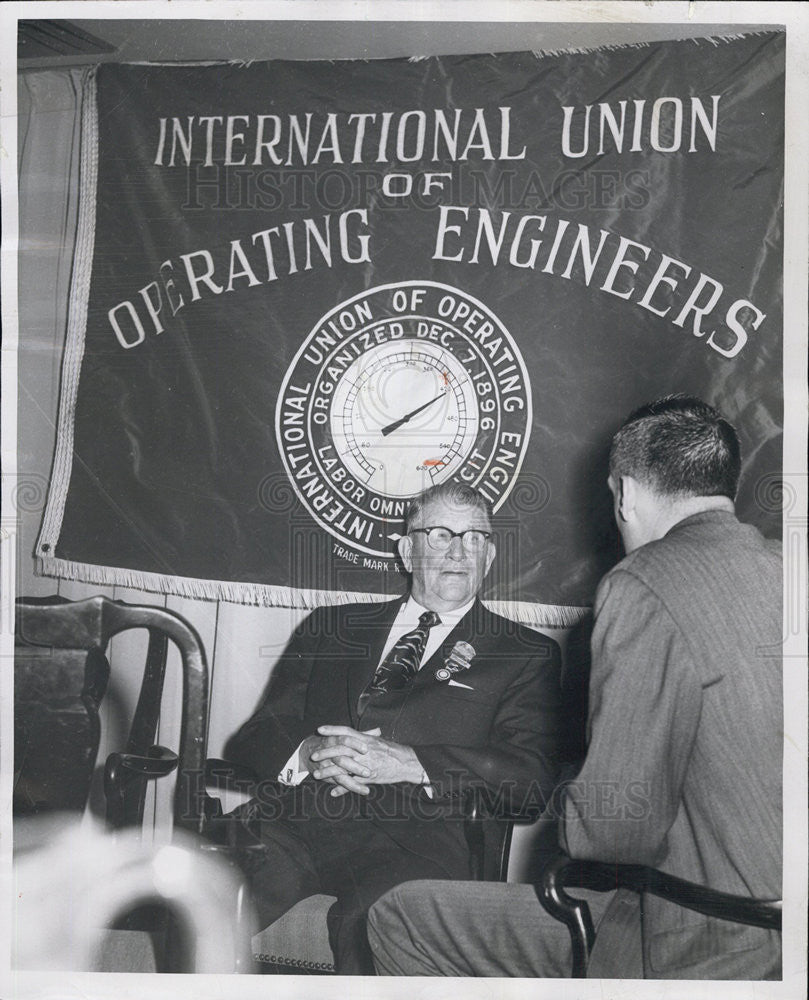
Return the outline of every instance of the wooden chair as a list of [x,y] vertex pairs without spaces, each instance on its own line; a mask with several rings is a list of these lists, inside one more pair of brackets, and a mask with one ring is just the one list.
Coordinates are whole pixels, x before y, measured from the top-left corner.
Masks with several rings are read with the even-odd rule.
[[549,914],[567,925],[572,943],[572,978],[585,978],[596,935],[587,902],[568,895],[566,888],[585,888],[599,893],[621,888],[640,893],[649,893],[710,917],[781,932],[781,901],[756,899],[728,894],[707,888],[642,865],[622,865],[572,859],[561,854],[545,868],[541,880],[535,887],[540,902]]
[[[148,647],[140,693],[125,748],[109,755],[105,769],[106,820],[110,830],[141,830],[148,782],[177,771],[172,813],[174,829],[197,835],[205,832],[211,804],[205,795],[204,774],[207,730],[208,676],[204,650],[194,629],[179,615],[158,607],[131,605],[100,596],[77,602],[56,598],[18,600],[16,609],[15,706],[15,764],[14,819],[62,814],[80,815],[86,806],[99,745],[99,706],[110,674],[105,652],[112,636],[131,629],[148,629]],[[155,949],[141,950],[141,957],[153,950],[157,971],[182,971],[188,949],[172,947],[172,916],[163,904],[138,906],[118,920],[116,930],[148,932]],[[155,745],[169,641],[175,644],[181,655],[183,688],[179,744],[175,751]],[[248,916],[241,899],[236,898],[227,919],[245,933]],[[199,837],[195,842],[212,856],[217,851]],[[124,971],[145,971],[140,959]]]
[[[15,712],[15,815],[70,809],[84,810],[99,744],[98,709],[110,671],[104,653],[112,637],[128,629],[146,628],[150,636],[140,693],[125,750],[109,756],[105,777],[108,824],[114,828],[141,824],[147,781],[178,771],[173,813],[175,825],[200,834],[205,821],[204,768],[206,744],[208,684],[206,656],[196,632],[177,614],[158,607],[131,605],[100,596],[73,603],[57,597],[16,601]],[[162,697],[168,641],[176,644],[182,659],[183,687],[180,742],[177,752],[154,745]]]

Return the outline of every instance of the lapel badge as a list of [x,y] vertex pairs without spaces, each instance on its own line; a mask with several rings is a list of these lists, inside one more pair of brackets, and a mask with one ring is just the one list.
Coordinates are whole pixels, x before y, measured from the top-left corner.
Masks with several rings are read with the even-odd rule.
[[457,641],[447,657],[443,666],[435,671],[435,678],[439,681],[448,681],[453,674],[469,668],[476,652],[472,645],[464,641]]

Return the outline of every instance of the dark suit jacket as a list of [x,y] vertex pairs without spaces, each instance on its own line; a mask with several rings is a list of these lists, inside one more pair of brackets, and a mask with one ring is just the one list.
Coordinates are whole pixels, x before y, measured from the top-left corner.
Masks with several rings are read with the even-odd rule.
[[[486,788],[493,796],[506,792],[513,803],[540,807],[551,792],[557,777],[563,731],[560,715],[560,649],[553,639],[489,612],[479,601],[457,625],[439,649],[422,667],[409,688],[374,699],[360,719],[357,714],[359,695],[373,676],[401,601],[319,608],[300,625],[276,666],[260,707],[227,744],[226,756],[252,768],[260,778],[274,780],[302,740],[323,724],[340,724],[366,730],[379,726],[384,737],[414,748],[431,781],[432,800],[422,786],[387,786],[377,790],[383,797],[395,788],[412,796],[413,811],[429,825],[471,787]],[[477,651],[470,668],[455,677],[465,688],[436,680],[435,673],[457,640],[468,641]],[[416,841],[424,854],[434,856],[443,837],[432,836],[440,827],[461,825],[432,823],[432,832],[422,829],[416,838],[404,823],[390,824],[397,839],[407,837],[409,850]],[[456,845],[461,842],[459,829],[451,835]]]
[[[572,856],[612,862],[649,864],[672,874],[725,892],[774,899],[781,898],[782,792],[781,548],[728,512],[706,511],[680,521],[664,538],[635,550],[604,578],[596,597],[590,700],[591,739],[586,761],[568,797],[562,842]],[[776,933],[708,918],[653,897],[644,898],[642,918],[643,972],[647,978],[765,978],[779,975],[780,947]],[[603,956],[614,959],[628,939],[621,911],[628,913],[626,900],[617,899],[598,930]],[[633,977],[624,959],[616,968],[595,971],[597,975]]]

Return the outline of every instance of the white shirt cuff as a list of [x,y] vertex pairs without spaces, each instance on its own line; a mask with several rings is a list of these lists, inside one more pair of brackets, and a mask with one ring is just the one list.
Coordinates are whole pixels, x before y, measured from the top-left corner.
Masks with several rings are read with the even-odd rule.
[[277,779],[279,783],[290,786],[297,786],[311,773],[307,770],[302,770],[300,766],[300,751],[303,744],[302,742],[288,760],[281,771],[278,775]]
[[431,785],[430,780],[425,768],[422,766],[421,784],[424,790],[430,799],[433,799],[434,795],[434,790]]

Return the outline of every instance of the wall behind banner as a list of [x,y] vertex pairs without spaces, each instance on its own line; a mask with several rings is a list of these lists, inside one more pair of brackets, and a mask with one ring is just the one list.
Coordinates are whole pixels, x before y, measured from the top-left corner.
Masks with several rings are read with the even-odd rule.
[[[76,219],[82,70],[78,68],[26,70],[19,75],[19,179],[20,183],[18,477],[17,595],[43,596],[55,593],[73,600],[103,592],[117,600],[162,605],[185,616],[200,633],[208,653],[211,675],[210,756],[220,754],[225,739],[252,710],[261,693],[273,663],[304,611],[279,608],[263,609],[218,602],[196,601],[121,588],[107,588],[35,576],[32,552],[41,518],[54,446],[60,375]],[[627,26],[605,25],[430,25],[387,25],[310,23],[293,36],[290,26],[263,22],[263,58],[371,57],[585,47],[633,41],[737,33],[742,26],[712,25],[695,30],[686,25]],[[127,671],[126,662],[143,663],[146,637],[128,636],[114,639],[111,650],[112,676],[105,704],[105,732],[116,732],[133,711],[140,675]],[[158,742],[173,747],[179,740],[180,658],[171,656]],[[126,52],[126,59],[237,58],[230,44],[204,51],[171,53],[156,41],[153,51]],[[172,787],[159,784],[157,800],[149,805],[158,832],[170,814]],[[525,855],[526,837],[511,872],[517,873]],[[110,744],[106,739],[98,754],[102,765]],[[243,58],[255,58],[256,37]],[[186,47],[194,26],[182,32]],[[161,27],[153,21],[154,40],[160,37]]]

